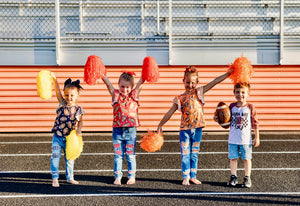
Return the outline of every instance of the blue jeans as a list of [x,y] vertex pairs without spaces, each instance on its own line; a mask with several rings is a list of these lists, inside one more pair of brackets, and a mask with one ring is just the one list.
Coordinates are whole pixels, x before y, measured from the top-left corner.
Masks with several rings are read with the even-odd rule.
[[[51,169],[52,179],[58,179],[59,177],[59,163],[61,156],[61,150],[63,149],[65,153],[66,143],[66,139],[62,137],[60,137],[55,134],[53,135],[52,148],[51,165]],[[74,164],[74,160],[68,160],[66,159],[66,155],[64,155],[66,168],[66,177],[67,181],[73,180],[74,178],[73,172]]]
[[122,171],[122,167],[124,155],[125,152],[126,156],[128,167],[128,178],[135,177],[136,169],[136,163],[135,148],[137,136],[136,135],[136,127],[114,127],[113,130],[112,136],[113,140],[114,156],[114,172],[115,178],[121,178],[123,174]]
[[202,126],[201,128],[197,128],[188,130],[181,130],[179,134],[180,135],[180,139],[181,159],[182,175],[184,179],[195,178],[197,173],[198,156],[200,149],[200,142],[202,138]]

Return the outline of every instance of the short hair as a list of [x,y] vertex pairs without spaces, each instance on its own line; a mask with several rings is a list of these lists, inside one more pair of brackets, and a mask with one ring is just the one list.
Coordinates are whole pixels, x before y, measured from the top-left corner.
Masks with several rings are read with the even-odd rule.
[[124,72],[120,75],[118,83],[120,83],[120,80],[123,79],[126,81],[130,82],[130,83],[132,86],[133,88],[134,84],[134,79],[133,75],[127,72]]
[[236,83],[234,87],[234,91],[238,88],[248,88],[249,93],[250,91],[250,84],[246,82],[240,82]]
[[189,75],[193,75],[197,76],[198,79],[198,73],[196,68],[192,66],[187,66],[189,67],[186,67],[184,74],[184,78]]

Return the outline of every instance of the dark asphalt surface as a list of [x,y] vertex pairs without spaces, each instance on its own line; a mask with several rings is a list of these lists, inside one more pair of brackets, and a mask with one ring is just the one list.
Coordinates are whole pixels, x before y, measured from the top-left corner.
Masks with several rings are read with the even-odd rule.
[[[177,133],[165,133],[165,143],[160,151],[150,154],[141,150],[138,143],[136,147],[137,159],[137,181],[135,185],[126,185],[126,171],[127,165],[125,159],[123,166],[124,174],[122,187],[113,185],[113,150],[111,141],[111,134],[95,133],[89,133],[83,136],[85,143],[83,153],[75,163],[75,179],[79,181],[81,185],[71,185],[66,183],[63,172],[60,177],[60,188],[52,188],[50,171],[51,134],[0,134],[0,205],[218,205],[222,204],[231,205],[300,205],[300,189],[299,185],[300,169],[300,133],[261,133],[261,145],[253,150],[253,160],[252,181],[253,185],[250,189],[240,188],[244,174],[242,161],[239,161],[239,169],[238,173],[239,185],[235,188],[226,187],[226,183],[230,177],[229,164],[227,157],[227,134],[205,132],[203,136],[199,157],[198,169],[199,169],[197,177],[202,181],[202,185],[183,186],[180,168],[180,151]],[[62,157],[60,169],[64,171],[64,162]]]

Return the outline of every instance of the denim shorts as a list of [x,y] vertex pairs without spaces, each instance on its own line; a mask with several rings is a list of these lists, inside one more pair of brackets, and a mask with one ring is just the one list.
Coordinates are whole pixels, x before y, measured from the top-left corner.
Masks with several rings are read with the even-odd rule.
[[252,159],[252,146],[251,144],[247,145],[240,145],[232,144],[228,144],[228,158],[231,159],[236,159],[240,157],[244,160],[247,160]]

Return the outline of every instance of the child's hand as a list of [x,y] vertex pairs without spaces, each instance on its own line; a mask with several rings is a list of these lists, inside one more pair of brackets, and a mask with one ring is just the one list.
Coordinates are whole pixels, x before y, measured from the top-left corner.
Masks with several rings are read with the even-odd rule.
[[214,112],[214,117],[213,118],[215,122],[218,122],[218,117],[216,112]]
[[52,83],[55,83],[56,79],[56,77],[54,73],[52,72],[50,72],[52,79]]
[[229,76],[234,70],[234,68],[232,68],[228,71],[227,72]]
[[76,131],[77,136],[82,136],[82,135],[81,131],[76,130],[78,131]]
[[158,126],[157,131],[158,134],[162,134],[162,127],[160,126]]
[[252,143],[252,144],[254,147],[258,147],[260,144],[260,140],[255,138]]
[[102,80],[103,82],[105,78],[107,78],[106,74],[100,73],[100,77]]

